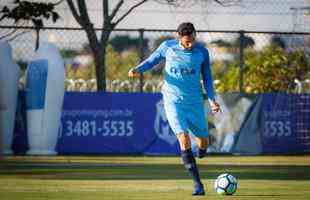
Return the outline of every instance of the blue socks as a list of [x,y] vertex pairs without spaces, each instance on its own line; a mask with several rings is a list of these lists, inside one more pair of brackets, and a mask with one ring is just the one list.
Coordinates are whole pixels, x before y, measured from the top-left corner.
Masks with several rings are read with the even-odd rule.
[[188,150],[181,151],[181,155],[183,162],[184,165],[187,170],[192,178],[194,182],[196,188],[197,187],[202,186],[202,184],[200,178],[199,173],[194,156],[191,150],[192,149],[186,149]]
[[206,153],[206,149],[202,149],[198,148],[197,155],[198,158],[202,158],[205,157]]

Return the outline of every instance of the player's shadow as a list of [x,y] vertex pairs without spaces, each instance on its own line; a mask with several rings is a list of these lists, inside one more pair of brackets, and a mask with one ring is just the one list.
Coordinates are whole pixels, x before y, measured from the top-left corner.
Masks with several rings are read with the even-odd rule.
[[[24,178],[39,179],[66,180],[147,180],[152,179],[156,180],[167,179],[188,179],[189,177],[184,168],[181,164],[135,164],[131,163],[123,164],[96,164],[92,163],[72,164],[47,164],[17,164],[9,164],[0,166],[0,175],[12,176],[12,177],[16,176]],[[204,165],[199,166],[202,177],[206,177],[209,179],[215,179],[220,173],[229,173],[234,175],[238,179],[271,180],[310,180],[310,166],[248,166],[219,165]]]

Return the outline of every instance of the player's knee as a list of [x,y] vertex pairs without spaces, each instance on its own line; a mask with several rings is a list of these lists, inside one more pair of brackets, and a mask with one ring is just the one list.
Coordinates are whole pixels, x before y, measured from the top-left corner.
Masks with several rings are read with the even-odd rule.
[[189,135],[186,133],[182,133],[178,134],[178,139],[180,144],[181,150],[186,150],[191,148],[191,143]]
[[196,141],[199,148],[202,149],[206,149],[208,145],[209,141],[207,137],[196,137]]
[[203,140],[203,144],[204,148],[208,148],[207,147],[209,144],[209,139],[208,138],[204,138]]

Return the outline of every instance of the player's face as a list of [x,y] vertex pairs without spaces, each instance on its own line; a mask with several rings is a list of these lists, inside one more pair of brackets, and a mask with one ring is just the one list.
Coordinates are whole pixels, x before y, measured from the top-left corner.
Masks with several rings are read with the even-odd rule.
[[180,42],[183,47],[187,50],[191,50],[194,45],[195,41],[195,36],[193,33],[192,35],[188,35],[180,36]]

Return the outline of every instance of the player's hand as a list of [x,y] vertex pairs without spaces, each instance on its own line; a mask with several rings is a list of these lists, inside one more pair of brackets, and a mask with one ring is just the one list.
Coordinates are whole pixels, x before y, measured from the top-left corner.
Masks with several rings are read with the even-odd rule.
[[139,77],[140,75],[140,73],[138,72],[133,68],[129,70],[128,73],[128,77],[133,78]]
[[213,114],[220,112],[221,112],[221,110],[220,106],[216,101],[212,101],[211,103],[210,101],[211,110]]

